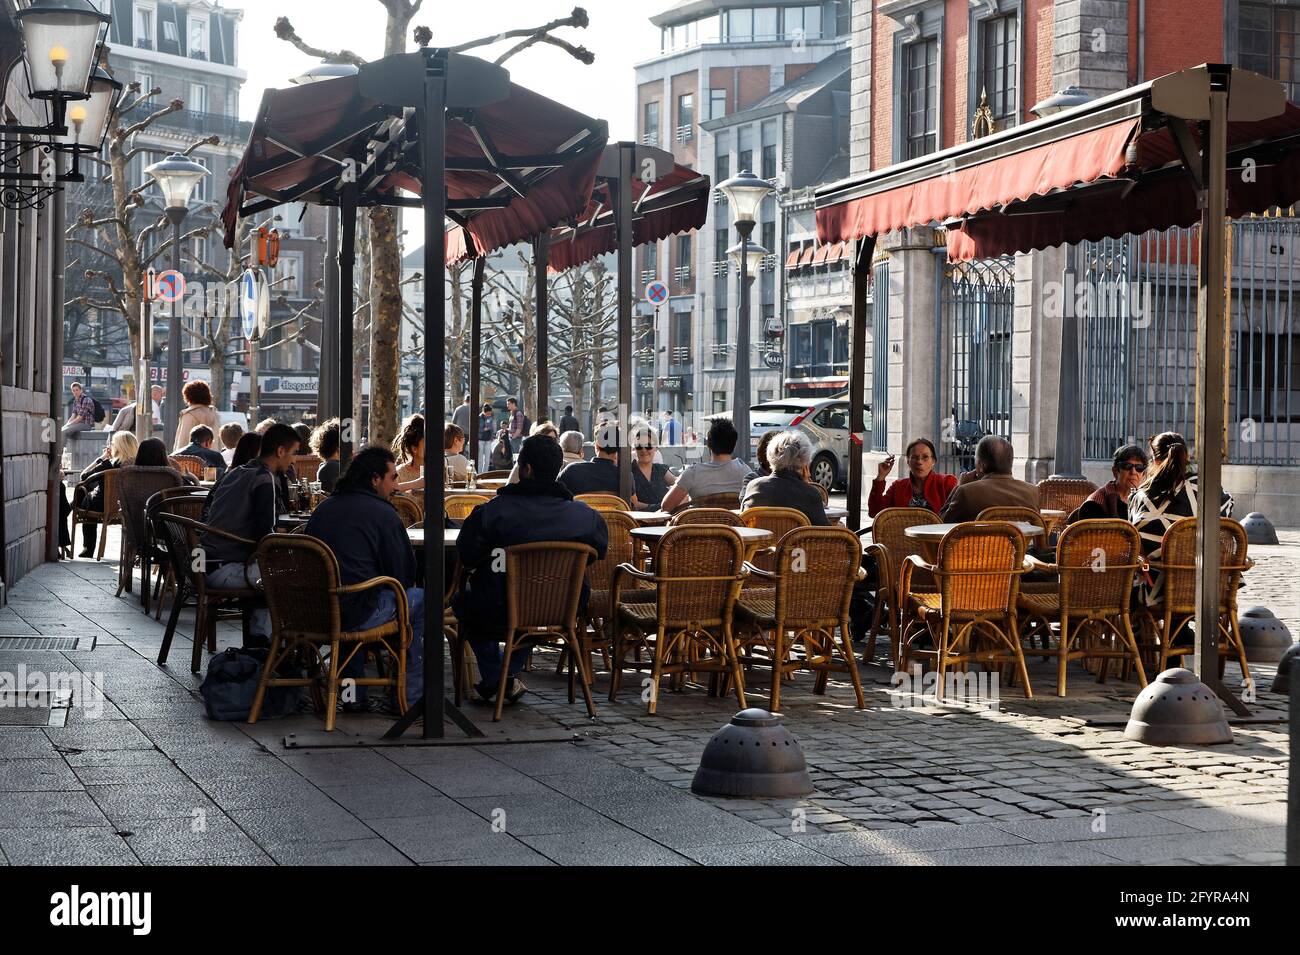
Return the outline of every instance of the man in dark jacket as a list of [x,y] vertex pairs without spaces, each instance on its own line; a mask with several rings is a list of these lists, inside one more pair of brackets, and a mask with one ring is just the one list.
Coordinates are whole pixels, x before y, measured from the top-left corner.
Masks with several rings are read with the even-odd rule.
[[[419,673],[422,645],[424,606],[424,590],[415,586],[416,560],[406,529],[390,501],[398,483],[394,454],[380,445],[370,445],[358,452],[336,484],[334,493],[315,509],[304,531],[329,546],[338,561],[343,585],[357,584],[381,576],[389,576],[400,582],[406,593],[413,640],[407,652],[407,703],[414,703],[422,693],[422,682],[411,675]],[[348,631],[367,630],[396,619],[397,598],[391,589],[377,588],[340,598],[341,626]],[[357,654],[343,670],[343,676],[356,678],[363,674],[364,658]],[[358,704],[364,700],[365,688],[358,686],[355,699]]]
[[[453,608],[458,621],[474,651],[481,678],[477,691],[486,700],[494,700],[499,686],[506,615],[506,584],[503,549],[513,545],[545,541],[576,542],[591,545],[603,559],[609,543],[606,525],[598,513],[583,503],[574,501],[569,491],[556,480],[563,457],[560,447],[549,435],[534,435],[524,440],[518,459],[520,482],[503,487],[492,500],[473,510],[460,530],[457,547],[462,566],[473,569],[467,583],[454,597]],[[516,654],[510,662],[511,681],[507,684],[506,699],[515,703],[527,689],[515,675],[523,665],[527,654]],[[582,600],[585,607],[587,587],[584,582]]]
[[558,478],[559,482],[573,495],[592,493],[603,493],[620,496],[618,429],[608,427],[601,430],[596,437],[596,457],[590,461],[573,462],[564,467]]
[[558,429],[561,434],[568,431],[576,431],[580,432],[582,430],[578,418],[574,416],[572,406],[566,405],[562,416],[559,423]]
[[222,476],[226,469],[226,463],[224,457],[212,447],[215,437],[211,429],[205,425],[197,425],[190,430],[190,444],[176,454],[197,457],[204,461],[204,466],[216,468],[218,479]]
[[[205,522],[210,526],[254,542],[251,547],[215,534],[204,534],[200,540],[206,565],[207,582],[217,588],[239,588],[255,582],[261,577],[256,562],[247,563],[261,538],[274,531],[278,515],[276,503],[276,477],[289,468],[299,443],[298,434],[287,425],[274,424],[262,436],[259,458],[229,472],[210,493]],[[253,612],[249,632],[261,636],[270,636],[270,616],[264,608]]]

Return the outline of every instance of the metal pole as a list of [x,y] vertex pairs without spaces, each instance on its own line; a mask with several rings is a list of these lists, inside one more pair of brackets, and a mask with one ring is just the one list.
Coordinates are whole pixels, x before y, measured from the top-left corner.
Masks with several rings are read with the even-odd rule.
[[619,453],[620,495],[626,502],[632,497],[632,459],[630,430],[627,419],[632,405],[632,297],[633,216],[632,179],[634,173],[635,143],[620,142],[616,218],[618,234],[617,284],[618,304],[618,344],[620,449]]
[[354,274],[357,212],[357,190],[354,184],[344,185],[340,200],[340,236],[338,252],[339,279],[338,286],[339,307],[338,348],[337,406],[341,423],[340,468],[345,469],[350,461],[355,425],[352,398],[352,384],[354,357]]
[[337,416],[339,412],[337,387],[334,377],[338,372],[339,316],[339,212],[337,208],[326,208],[327,217],[323,269],[323,311],[318,370],[317,420],[318,424]]
[[147,289],[142,292],[140,319],[140,362],[137,371],[135,428],[134,432],[140,442],[152,437],[153,426],[152,391],[151,371],[153,351],[153,335],[151,301],[152,289]]
[[1063,314],[1061,318],[1061,343],[1058,388],[1058,425],[1053,477],[1082,479],[1083,406],[1080,361],[1081,352],[1079,319],[1075,309],[1074,282],[1074,269],[1071,263],[1063,271],[1064,286],[1066,290]]
[[[425,105],[420,121],[423,148],[424,246],[424,274],[425,398],[426,420],[445,421],[445,227],[445,110],[448,56],[445,51],[426,52]],[[427,739],[444,737],[444,646],[442,620],[445,555],[440,537],[444,524],[444,468],[442,442],[426,441],[424,467],[425,480],[424,525],[426,530],[424,591],[426,599],[423,634],[423,737]]]
[[540,234],[533,240],[533,255],[535,279],[535,299],[537,378],[537,396],[536,421],[549,420],[548,304],[549,234]]
[[482,329],[482,295],[485,267],[485,259],[481,256],[474,259],[471,287],[471,345],[470,368],[470,393],[471,399],[469,447],[471,452],[470,458],[477,470],[479,464],[479,428],[478,415],[481,409],[481,351]]
[[751,460],[749,410],[751,402],[750,355],[751,346],[750,325],[750,306],[751,292],[748,271],[748,250],[749,240],[756,223],[752,221],[737,221],[735,225],[740,237],[742,252],[740,258],[739,307],[736,355],[735,386],[732,421],[738,435],[737,455],[747,461]]
[[1222,398],[1227,358],[1224,339],[1224,220],[1226,212],[1226,145],[1229,69],[1210,68],[1210,119],[1201,129],[1203,179],[1207,187],[1201,222],[1198,303],[1196,394],[1202,411],[1197,417],[1198,501],[1195,671],[1200,680],[1213,688],[1236,713],[1248,716],[1249,710],[1218,678],[1218,651],[1221,558],[1219,522],[1226,409]]
[[[849,397],[850,403],[850,446],[847,490],[848,526],[856,531],[861,525],[864,437],[865,433],[866,367],[867,290],[871,275],[871,262],[875,241],[873,236],[856,240],[853,268],[853,290],[850,341]],[[875,288],[874,297],[888,294],[888,289]]]
[[[50,348],[49,352],[50,416],[54,423],[48,467],[47,519],[47,559],[56,562],[59,558],[59,527],[62,521],[59,505],[61,499],[63,438],[60,426],[62,419],[62,366],[64,351],[64,324],[63,317],[65,258],[66,193],[61,190],[54,196],[51,207],[50,278],[49,319]],[[7,539],[3,537],[4,527],[0,522],[0,550],[6,547]],[[101,528],[101,533],[106,533],[106,528]],[[6,583],[1,577],[0,584]]]
[[[183,376],[181,324],[184,316],[178,300],[171,302],[171,321],[169,329],[168,354],[167,411],[164,424],[165,440],[169,449],[178,447],[177,429],[180,411],[182,380]],[[166,215],[173,227],[173,243],[172,253],[173,270],[180,271],[180,229],[187,212],[186,208],[167,208]]]

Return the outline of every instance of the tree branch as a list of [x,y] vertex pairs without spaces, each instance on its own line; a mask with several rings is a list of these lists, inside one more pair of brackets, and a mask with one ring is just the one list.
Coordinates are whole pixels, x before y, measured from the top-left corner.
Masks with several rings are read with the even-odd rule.
[[348,50],[340,50],[336,52],[329,51],[309,45],[298,35],[287,17],[279,17],[276,22],[273,29],[278,38],[289,43],[302,52],[310,56],[334,63],[345,63],[359,66],[364,65],[367,61],[358,55]]

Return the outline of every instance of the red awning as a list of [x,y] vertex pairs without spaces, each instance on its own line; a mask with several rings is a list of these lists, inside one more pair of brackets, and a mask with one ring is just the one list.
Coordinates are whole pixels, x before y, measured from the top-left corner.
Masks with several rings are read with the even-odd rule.
[[830,246],[825,259],[826,264],[830,264],[837,261],[842,257],[846,243],[840,242],[836,242]]
[[800,249],[795,249],[790,252],[787,258],[785,266],[787,270],[795,268],[798,264],[800,253]]
[[[513,83],[506,99],[463,114],[449,112],[446,127],[446,188],[450,217],[463,221],[477,252],[488,252],[536,234],[580,213],[587,205],[607,136],[605,124]],[[245,154],[232,174],[224,217],[228,244],[233,241],[236,218],[292,200],[336,204],[346,161],[352,160],[363,206],[395,200],[399,189],[419,194],[421,186],[407,158],[419,134],[413,122],[409,127],[401,112],[361,95],[356,75],[265,93]]]
[[799,266],[806,266],[811,264],[816,250],[815,245],[810,244],[807,248],[805,248],[799,260]]
[[826,262],[830,247],[828,243],[823,242],[818,246],[813,258],[813,265],[821,265]]

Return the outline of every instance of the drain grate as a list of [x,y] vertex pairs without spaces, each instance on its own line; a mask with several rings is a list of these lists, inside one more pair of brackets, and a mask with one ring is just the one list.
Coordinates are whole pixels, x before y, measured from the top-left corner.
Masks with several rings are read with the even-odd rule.
[[[0,651],[73,651],[81,649],[93,649],[94,643],[93,638],[36,636],[0,636]],[[83,638],[89,646],[82,647]]]
[[71,702],[71,694],[61,690],[52,697],[49,692],[28,692],[0,691],[0,726],[26,726],[65,727]]

